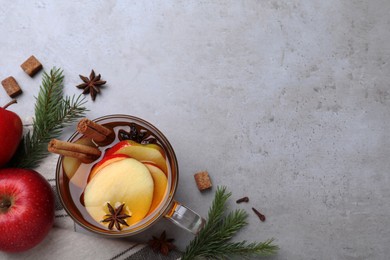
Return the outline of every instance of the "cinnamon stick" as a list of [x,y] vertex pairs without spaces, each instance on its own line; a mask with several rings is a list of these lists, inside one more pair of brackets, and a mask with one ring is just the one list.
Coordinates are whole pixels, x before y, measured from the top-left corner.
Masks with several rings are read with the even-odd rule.
[[61,141],[56,139],[53,139],[49,142],[48,147],[48,151],[54,153],[65,156],[76,158],[83,162],[84,163],[90,163],[94,161],[101,156],[101,152],[98,148],[85,145],[68,142]]
[[113,136],[113,132],[112,130],[94,122],[86,118],[80,120],[77,127],[77,131],[82,134],[93,139],[94,141],[99,142],[103,142],[107,140],[107,138],[112,138]]

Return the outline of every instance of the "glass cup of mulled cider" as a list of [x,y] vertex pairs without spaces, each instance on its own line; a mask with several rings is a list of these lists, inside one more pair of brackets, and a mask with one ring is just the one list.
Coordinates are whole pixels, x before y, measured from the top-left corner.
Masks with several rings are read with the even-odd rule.
[[[124,237],[138,234],[157,222],[163,217],[167,218],[179,226],[193,233],[197,234],[204,225],[204,219],[192,210],[173,199],[178,184],[179,172],[178,165],[174,150],[168,140],[155,126],[144,120],[133,116],[116,114],[104,116],[90,121],[109,130],[110,134],[101,138],[95,135],[92,139],[90,133],[77,131],[68,139],[69,146],[76,145],[88,146],[100,152],[93,158],[75,157],[64,155],[59,157],[56,169],[56,183],[60,200],[66,211],[75,222],[85,229],[97,234],[115,237]],[[92,131],[95,125],[91,125]]]

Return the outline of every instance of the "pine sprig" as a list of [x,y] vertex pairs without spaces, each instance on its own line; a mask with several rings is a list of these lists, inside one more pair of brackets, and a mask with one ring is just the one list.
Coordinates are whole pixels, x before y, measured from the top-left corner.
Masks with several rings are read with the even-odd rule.
[[26,168],[34,168],[38,167],[40,163],[48,154],[47,147],[49,141],[54,138],[58,138],[61,134],[63,128],[72,123],[79,118],[83,117],[87,110],[83,105],[87,102],[81,96],[75,97],[64,97],[63,90],[63,70],[54,68],[48,74],[44,72],[41,85],[35,105],[35,112],[33,124],[33,129],[26,134],[23,139],[19,150],[13,163],[13,167]]
[[248,214],[243,210],[236,210],[225,215],[226,203],[231,194],[232,193],[226,191],[226,187],[218,187],[212,205],[209,210],[208,215],[208,219],[204,228],[199,233],[190,243],[187,247],[182,257],[182,260],[199,259],[228,259],[233,256],[239,256],[243,258],[247,258],[253,256],[263,256],[275,254],[279,247],[273,244],[273,239],[266,240],[265,242],[259,242],[247,243],[246,241],[238,242],[229,242],[232,237],[242,228],[247,225],[246,218],[247,220]]

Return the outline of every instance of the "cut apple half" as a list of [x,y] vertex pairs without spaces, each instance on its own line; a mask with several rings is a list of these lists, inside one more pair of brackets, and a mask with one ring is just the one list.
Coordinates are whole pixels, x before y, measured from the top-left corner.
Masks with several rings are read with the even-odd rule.
[[[73,177],[77,170],[80,166],[82,162],[79,159],[71,157],[64,156],[63,159],[62,163],[64,172],[70,180]],[[93,143],[91,138],[85,138],[87,137],[79,139],[73,143],[87,145],[92,147],[96,147],[97,146]]]
[[140,144],[136,142],[130,140],[122,141],[115,145],[106,152],[106,155],[119,154],[123,154],[142,162],[151,162],[161,169],[165,173],[167,174],[167,163],[165,158],[165,154],[163,150],[159,145],[153,144]]
[[132,225],[143,219],[149,211],[153,200],[154,182],[150,172],[145,165],[133,158],[125,158],[121,160],[113,162],[102,168],[90,181],[87,185],[84,192],[84,203],[85,207],[92,218],[102,225],[107,226],[107,223],[101,222],[109,212],[108,210],[107,203],[116,207],[121,204],[125,204],[124,209],[121,213],[130,215],[131,217],[125,219],[128,225]]
[[159,168],[153,165],[148,163],[144,163],[144,164],[148,169],[153,179],[154,183],[154,187],[153,198],[151,206],[148,215],[151,213],[160,205],[164,198],[166,194],[168,181],[166,176],[164,172]]

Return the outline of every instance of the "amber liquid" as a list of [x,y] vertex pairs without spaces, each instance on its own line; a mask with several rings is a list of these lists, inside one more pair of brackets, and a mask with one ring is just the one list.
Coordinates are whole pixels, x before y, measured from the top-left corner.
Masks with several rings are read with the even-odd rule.
[[[105,152],[117,143],[125,139],[124,138],[123,135],[118,134],[124,131],[129,132],[131,126],[135,126],[138,132],[143,132],[144,134],[143,140],[152,140],[156,144],[160,146],[164,149],[168,172],[167,171],[168,180],[168,184],[171,183],[171,172],[170,168],[169,161],[166,155],[166,150],[164,146],[161,141],[150,131],[135,123],[121,122],[112,122],[114,123],[101,124],[110,129],[112,129],[115,134],[115,138],[109,144],[98,145],[98,149],[101,150],[102,154],[100,158],[93,162],[89,164],[81,163],[74,175],[69,179],[65,173],[62,175],[66,189],[69,193],[73,202],[79,213],[86,221],[95,226],[102,229],[109,230],[91,217],[84,205],[83,197],[83,193],[87,184],[88,177],[91,170],[93,166],[99,162],[104,156]],[[78,139],[85,138],[83,136]],[[161,203],[162,205],[164,198]],[[154,210],[155,212],[158,208]],[[124,230],[126,229],[124,226]]]

